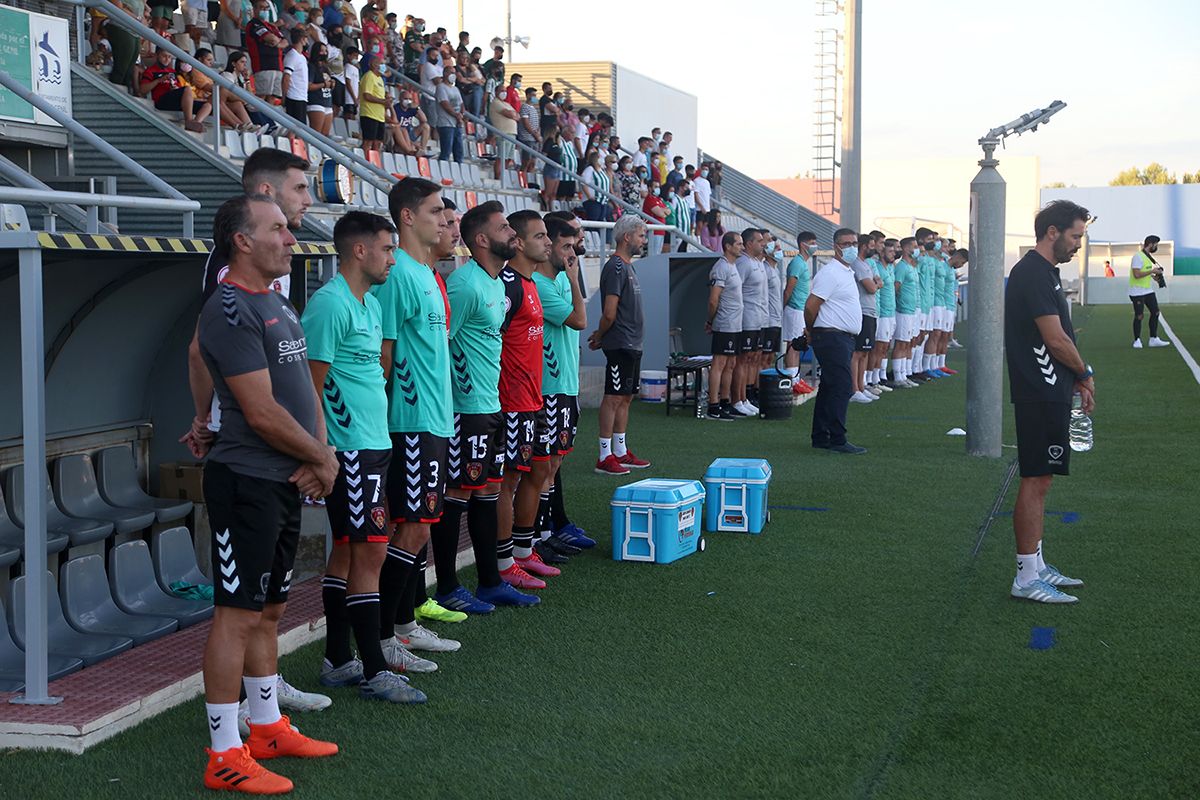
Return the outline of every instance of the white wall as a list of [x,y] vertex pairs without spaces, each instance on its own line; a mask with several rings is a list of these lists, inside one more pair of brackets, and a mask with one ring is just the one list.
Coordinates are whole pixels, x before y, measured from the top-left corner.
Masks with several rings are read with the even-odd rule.
[[[916,227],[924,225],[945,234],[945,227],[939,227],[938,222],[956,226],[958,244],[965,248],[969,222],[970,182],[979,171],[979,156],[929,159],[866,159],[863,165],[862,203],[862,225],[867,231],[876,228],[897,236],[911,235],[913,217],[919,218]],[[998,151],[999,170],[1006,183],[1006,270],[1019,259],[1018,247],[1033,244],[1033,220],[1039,207],[1039,161],[1037,157],[1012,157]]]
[[648,136],[654,127],[673,132],[672,155],[682,155],[686,164],[695,164],[698,145],[698,101],[697,97],[618,65],[616,67],[615,105],[614,114],[622,146],[632,152],[636,151],[638,136]]

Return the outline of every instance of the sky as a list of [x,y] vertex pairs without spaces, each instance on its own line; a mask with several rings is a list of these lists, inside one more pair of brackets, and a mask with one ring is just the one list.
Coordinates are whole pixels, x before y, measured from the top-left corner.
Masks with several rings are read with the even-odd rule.
[[[1008,140],[1006,147],[1015,154],[1041,158],[1041,182],[1083,186],[1105,185],[1121,169],[1158,160],[1177,174],[1200,169],[1200,0],[1077,1],[1049,0],[863,0],[863,158],[980,156],[977,139],[990,129],[1058,99],[1069,106],[1036,132]],[[610,60],[699,97],[699,146],[756,178],[790,177],[811,170],[815,29],[832,26],[829,19],[815,16],[816,0],[742,0],[735,4],[710,0],[670,0],[652,5],[642,0],[511,0],[513,35],[531,37],[529,49],[515,48],[515,62]],[[462,0],[466,28],[477,46],[505,30],[504,0]],[[432,30],[440,25],[456,33],[458,2],[448,0],[390,0],[389,10],[423,16]]]

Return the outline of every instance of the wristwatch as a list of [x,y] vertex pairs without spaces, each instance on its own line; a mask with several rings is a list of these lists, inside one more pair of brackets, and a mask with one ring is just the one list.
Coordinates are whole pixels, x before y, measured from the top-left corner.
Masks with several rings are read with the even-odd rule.
[[1085,372],[1078,376],[1078,381],[1083,382],[1094,376],[1094,372],[1093,368],[1089,365],[1085,364]]

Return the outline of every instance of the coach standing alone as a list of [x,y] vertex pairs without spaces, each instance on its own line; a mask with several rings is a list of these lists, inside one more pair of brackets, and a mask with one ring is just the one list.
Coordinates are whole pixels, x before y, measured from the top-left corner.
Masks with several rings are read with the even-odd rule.
[[857,238],[853,230],[842,228],[834,234],[835,259],[825,264],[814,276],[811,292],[804,308],[805,325],[809,341],[821,368],[821,379],[815,403],[812,427],[812,447],[848,454],[865,454],[867,450],[846,441],[846,415],[853,388],[851,362],[856,338],[861,331],[862,313],[852,265],[858,257]]
[[1036,245],[1012,269],[1005,290],[1005,347],[1016,426],[1020,482],[1013,518],[1016,547],[1017,575],[1011,587],[1011,596],[1046,603],[1075,603],[1077,598],[1061,591],[1059,587],[1082,585],[1082,581],[1065,576],[1043,561],[1042,542],[1045,499],[1055,475],[1069,474],[1069,423],[1073,394],[1080,394],[1083,412],[1090,413],[1094,405],[1094,375],[1077,350],[1068,301],[1063,294],[1058,264],[1070,262],[1081,246],[1089,211],[1065,199],[1049,203],[1035,218]]

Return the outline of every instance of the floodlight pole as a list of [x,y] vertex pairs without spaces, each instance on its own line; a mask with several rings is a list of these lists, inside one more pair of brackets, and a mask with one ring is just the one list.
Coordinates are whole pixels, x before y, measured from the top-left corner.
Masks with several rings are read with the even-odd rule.
[[1003,323],[1006,183],[996,168],[999,162],[993,157],[999,138],[979,139],[985,157],[979,163],[981,170],[971,182],[970,203],[968,321],[968,353],[966,427],[966,446],[968,454],[992,458],[1001,457],[1004,328]]

